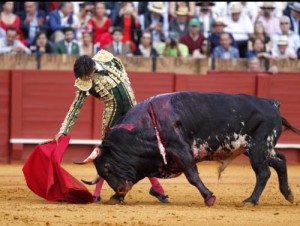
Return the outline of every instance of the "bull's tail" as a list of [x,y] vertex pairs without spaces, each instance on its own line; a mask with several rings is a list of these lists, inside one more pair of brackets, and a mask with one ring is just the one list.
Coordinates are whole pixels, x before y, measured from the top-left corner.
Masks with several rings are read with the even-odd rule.
[[287,129],[293,131],[295,133],[299,134],[300,136],[300,130],[294,127],[283,117],[281,117],[282,119],[282,124],[285,128],[286,131]]

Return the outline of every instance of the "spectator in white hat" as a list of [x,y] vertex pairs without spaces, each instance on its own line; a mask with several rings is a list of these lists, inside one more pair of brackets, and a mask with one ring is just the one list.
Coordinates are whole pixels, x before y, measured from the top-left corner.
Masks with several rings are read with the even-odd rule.
[[180,37],[188,31],[188,24],[189,20],[188,13],[188,7],[184,6],[179,6],[176,12],[177,17],[173,20],[170,23],[170,29],[168,30],[179,33],[179,35]]
[[285,35],[281,35],[278,39],[276,45],[271,51],[273,58],[278,59],[297,59],[297,57],[296,53],[293,49],[288,47],[288,37]]
[[217,16],[218,15],[214,14],[213,10],[212,10],[215,4],[214,2],[208,2],[202,1],[200,2],[196,2],[196,6],[199,6],[200,8],[199,12],[197,15],[197,16],[199,20],[202,25],[202,31],[205,37],[207,38],[211,33],[212,28],[212,24],[214,20]]
[[274,15],[274,11],[275,7],[273,3],[274,2],[264,2],[262,6],[260,7],[262,10],[261,15],[258,14],[258,16],[255,22],[261,22],[263,25],[267,34],[270,35],[270,36],[280,32],[279,22],[279,18],[278,18]]
[[272,36],[272,42],[275,46],[278,40],[281,35],[286,35],[288,38],[288,47],[294,49],[295,53],[297,51],[300,46],[300,36],[291,30],[291,25],[290,20],[288,16],[282,16],[280,19],[280,24],[281,32]]
[[232,34],[236,42],[240,53],[240,57],[243,58],[245,57],[245,54],[247,50],[247,45],[249,37],[249,35],[253,33],[254,29],[253,30],[253,25],[250,19],[247,15],[240,13],[242,12],[242,8],[241,4],[238,2],[234,4],[233,3],[230,9],[230,16],[225,17],[225,22],[227,26],[224,30]]
[[[259,6],[255,3],[257,2],[240,2],[240,3],[242,7],[242,12],[240,12],[244,15],[246,15],[250,18],[251,22],[255,16],[258,14],[259,8]],[[230,16],[230,10],[233,4],[237,3],[235,2],[230,2],[227,7],[227,12]]]
[[177,18],[177,16],[176,12],[180,6],[181,7],[184,6],[188,8],[188,13],[189,19],[195,16],[196,9],[195,2],[184,2],[186,1],[178,2],[180,1],[176,2],[170,2],[169,5],[169,12],[171,19],[172,20],[176,18]]
[[152,3],[148,5],[148,7],[149,11],[144,14],[140,16],[141,29],[144,31],[145,30],[150,30],[152,34],[152,37],[154,45],[157,45],[154,43],[157,43],[164,42],[166,37],[165,30],[166,28],[164,27],[166,23],[168,23],[168,21],[166,21],[164,17],[164,13],[166,12],[166,8],[164,2],[152,2]]
[[[220,36],[223,32],[224,34],[224,29],[227,25],[225,23],[223,18],[219,17],[215,19],[212,25],[213,27],[213,31],[211,35],[209,36],[209,40],[211,47],[211,52],[216,46],[220,45]],[[230,33],[228,33],[231,39],[231,46],[233,46],[237,48],[237,45],[232,34]]]

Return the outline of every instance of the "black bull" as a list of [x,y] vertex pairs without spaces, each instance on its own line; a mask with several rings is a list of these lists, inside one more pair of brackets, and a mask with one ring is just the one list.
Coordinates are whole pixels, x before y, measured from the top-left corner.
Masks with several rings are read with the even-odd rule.
[[210,206],[214,204],[216,198],[200,179],[197,167],[197,162],[211,160],[221,162],[219,173],[223,171],[230,161],[239,155],[244,154],[248,156],[252,167],[256,175],[256,182],[253,192],[250,197],[244,200],[245,204],[257,204],[271,173],[269,167],[273,167],[278,174],[280,191],[288,201],[293,202],[293,194],[288,184],[286,160],[284,156],[274,151],[275,146],[282,131],[282,126],[300,134],[299,130],[291,126],[280,114],[279,101],[242,94],[235,95],[219,93],[178,92],[158,95],[145,100],[134,107],[106,134],[101,146],[102,153],[94,161],[98,174],[107,181],[111,188],[116,192],[110,199],[110,203],[119,203],[123,201],[128,191],[139,181],[146,177],[170,178],[184,173],[190,184],[196,186],[204,199],[206,205]]

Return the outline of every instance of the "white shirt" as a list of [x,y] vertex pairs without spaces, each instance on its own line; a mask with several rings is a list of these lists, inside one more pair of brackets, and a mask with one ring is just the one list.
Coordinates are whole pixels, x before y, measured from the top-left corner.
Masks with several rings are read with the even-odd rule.
[[140,44],[139,47],[140,50],[142,54],[142,56],[146,57],[150,57],[151,55],[151,47],[146,48],[148,49],[144,48],[144,46]]
[[66,27],[70,26],[69,25],[67,22],[67,21],[69,17],[68,16],[64,16],[64,15],[59,9],[59,13],[61,20],[61,26]]
[[285,54],[281,54],[279,50],[277,45],[273,47],[271,51],[272,52],[272,56],[278,57],[280,56],[282,58],[289,58],[289,55],[291,55],[295,57],[296,59],[296,54],[294,50],[288,47],[286,49],[284,53]]
[[[300,39],[299,35],[298,35],[294,32],[290,30],[289,29],[288,36],[288,43],[289,41],[288,48],[289,48],[293,49],[296,53],[297,51],[300,46]],[[277,44],[278,39],[282,34],[281,32],[280,34],[276,34],[272,36],[271,37],[272,42],[272,46],[276,46]]]
[[291,15],[291,23],[293,23],[294,31],[296,34],[299,34],[299,21],[300,19],[296,21]]
[[235,21],[232,20],[231,15],[226,17],[225,18],[225,24],[227,24],[227,27],[224,28],[224,31],[231,33],[236,41],[247,40],[249,39],[249,34],[253,33],[254,32],[254,28],[249,17],[247,15],[241,14],[239,20],[235,22]]
[[116,53],[121,54],[122,50],[122,43],[118,42],[114,42],[114,48]]
[[22,48],[23,49],[25,53],[30,54],[31,52],[32,51],[23,44],[23,43],[18,40],[15,40],[13,44],[13,45],[8,46],[7,41],[5,37],[4,38],[0,38],[0,54],[8,53],[12,52],[13,48],[18,47]]
[[38,27],[37,12],[36,12],[33,19],[29,24],[29,37],[33,39],[35,38],[37,31]]
[[199,20],[202,24],[202,30],[205,37],[208,38],[209,34],[210,35],[212,31],[212,23],[215,18],[215,16],[214,15],[210,13],[205,13],[207,14],[199,14]]
[[65,44],[67,48],[68,54],[71,54],[72,52],[72,43],[74,42],[70,41],[72,42],[66,42],[65,40]]

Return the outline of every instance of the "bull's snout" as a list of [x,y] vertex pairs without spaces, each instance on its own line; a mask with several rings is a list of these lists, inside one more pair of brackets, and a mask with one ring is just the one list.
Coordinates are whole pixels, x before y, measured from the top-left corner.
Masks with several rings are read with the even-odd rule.
[[122,195],[126,196],[125,195],[129,192],[127,191],[130,191],[133,185],[133,183],[131,182],[126,181],[126,183],[119,186],[116,190],[117,194]]
[[126,195],[131,189],[134,183],[126,181],[125,184],[123,184],[117,187],[116,191],[115,189],[116,194],[113,195],[107,203],[108,204],[112,205],[117,204],[122,204]]

